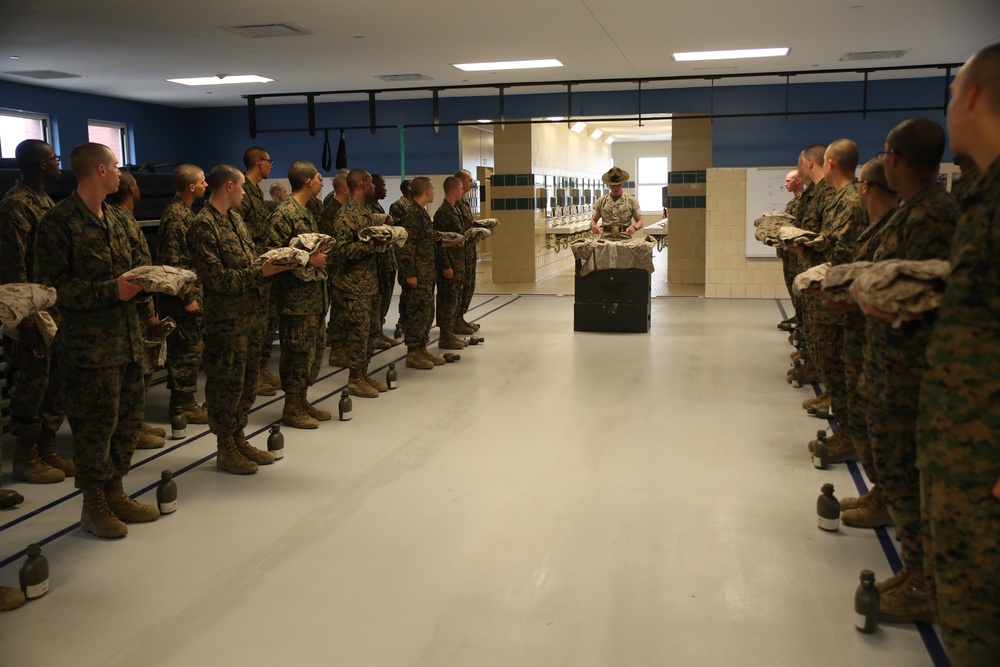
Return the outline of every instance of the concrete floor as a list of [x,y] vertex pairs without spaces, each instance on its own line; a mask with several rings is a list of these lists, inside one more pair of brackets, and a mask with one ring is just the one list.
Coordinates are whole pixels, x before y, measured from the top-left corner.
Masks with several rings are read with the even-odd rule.
[[[738,666],[932,665],[935,636],[929,627],[884,625],[872,636],[854,631],[853,596],[862,567],[890,575],[886,553],[873,531],[849,529],[827,534],[816,527],[815,502],[821,483],[833,482],[838,496],[857,494],[857,482],[844,464],[822,472],[813,468],[804,445],[822,423],[805,415],[798,404],[815,389],[791,389],[784,378],[790,348],[774,324],[782,318],[777,302],[655,298],[650,335],[574,334],[571,296],[477,296],[472,314],[483,326],[486,344],[464,350],[462,362],[422,372],[400,367],[400,388],[373,400],[356,399],[353,421],[324,423],[317,431],[286,430],[286,458],[248,478],[216,472],[212,437],[191,426],[188,439],[154,452],[137,452],[127,490],[151,489],[164,468],[176,471],[181,507],[153,524],[131,526],[128,538],[109,543],[78,530],[80,499],[68,482],[44,487],[10,483],[28,498],[19,509],[0,512],[0,585],[15,585],[25,544],[41,541],[51,567],[51,593],[0,617],[0,663],[13,666],[98,665],[591,666]],[[326,368],[309,397],[333,412],[347,373]],[[267,425],[280,418],[280,397],[259,400],[250,419],[255,444],[263,446]],[[167,391],[159,385],[148,396],[148,421],[165,423]],[[397,348],[377,355],[373,369],[403,357]]]

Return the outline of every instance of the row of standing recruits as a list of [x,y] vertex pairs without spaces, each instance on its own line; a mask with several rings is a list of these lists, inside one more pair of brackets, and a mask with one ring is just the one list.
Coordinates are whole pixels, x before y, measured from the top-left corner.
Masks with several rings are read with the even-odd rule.
[[[807,147],[800,155],[797,173],[808,187],[788,206],[797,227],[822,234],[830,245],[822,252],[800,245],[783,254],[787,277],[819,264],[891,260],[949,260],[951,268],[940,308],[918,320],[893,327],[891,315],[866,305],[854,309],[832,303],[817,289],[795,298],[796,322],[805,338],[805,349],[828,393],[838,431],[830,440],[831,461],[858,460],[874,486],[867,495],[842,501],[844,524],[871,528],[894,524],[901,547],[902,570],[878,584],[882,622],[938,621],[948,654],[955,666],[995,665],[1000,655],[1000,388],[1000,128],[1000,44],[981,50],[962,68],[952,84],[947,119],[951,147],[964,170],[950,197],[936,179],[946,140],[944,129],[929,119],[906,120],[889,131],[883,151],[863,166],[859,181],[854,178],[859,153],[855,143],[847,139]],[[787,189],[796,190],[794,175],[789,173]]]
[[[176,196],[164,210],[159,230],[158,262],[197,271],[199,282],[181,298],[158,295],[156,301],[130,280],[129,269],[152,263],[148,247],[132,212],[139,190],[132,175],[118,171],[114,154],[102,144],[88,143],[75,147],[69,162],[79,185],[70,197],[55,205],[44,188],[59,179],[59,158],[48,143],[30,140],[18,145],[17,158],[23,178],[0,203],[0,262],[3,282],[37,282],[57,288],[57,305],[50,310],[61,326],[50,355],[28,327],[13,351],[12,422],[17,442],[15,478],[32,482],[56,482],[72,475],[83,496],[82,529],[102,538],[125,537],[128,523],[155,521],[158,508],[132,500],[121,483],[143,431],[143,411],[152,368],[144,349],[144,335],[163,332],[157,313],[173,318],[178,327],[168,339],[167,366],[171,413],[182,410],[193,423],[207,423],[217,442],[217,468],[235,474],[249,474],[274,461],[272,453],[251,446],[245,435],[249,411],[258,392],[263,339],[268,333],[269,311],[276,314],[282,340],[277,380],[285,389],[284,423],[299,428],[315,428],[331,414],[310,405],[305,392],[316,381],[326,341],[325,320],[332,295],[341,307],[345,354],[351,359],[349,390],[356,396],[375,397],[387,387],[367,374],[368,360],[375,351],[392,292],[391,277],[386,295],[378,260],[380,243],[359,242],[356,232],[379,222],[372,176],[359,168],[336,176],[334,186],[346,185],[350,195],[326,217],[318,197],[324,181],[313,164],[299,160],[288,171],[293,194],[268,213],[258,183],[270,173],[271,160],[264,149],[253,147],[245,153],[246,176],[232,165],[217,165],[208,176],[194,164],[179,165],[173,175]],[[403,288],[401,311],[412,346],[406,360],[413,368],[432,368],[445,360],[426,352],[437,272],[419,273],[428,250],[434,258],[434,235],[425,234],[419,253],[409,253],[399,281]],[[312,266],[329,269],[330,283],[300,281],[271,260],[256,266],[257,257],[266,249],[285,246],[296,235],[322,230],[321,221],[329,222],[338,244],[334,254],[312,253]],[[401,223],[420,220],[435,191],[428,178],[412,179],[413,195],[394,204]],[[74,436],[73,462],[60,456],[53,441],[65,413]],[[448,283],[461,297],[453,314],[473,332],[479,327],[464,321],[475,283]],[[19,590],[0,587],[0,611],[15,608],[25,601]],[[206,371],[205,407],[194,402],[200,366]],[[462,194],[472,188],[471,175],[463,171],[453,178]],[[192,205],[210,189],[210,196],[196,216]],[[475,249],[462,252],[474,275]],[[471,209],[459,203],[470,227]]]

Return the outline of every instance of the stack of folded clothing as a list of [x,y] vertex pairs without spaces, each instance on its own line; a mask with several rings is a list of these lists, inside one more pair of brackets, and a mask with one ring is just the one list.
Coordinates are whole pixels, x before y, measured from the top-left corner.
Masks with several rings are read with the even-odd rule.
[[652,251],[656,244],[656,239],[652,236],[647,236],[643,239],[630,239],[622,241],[615,240],[584,238],[573,241],[570,246],[575,258],[581,262],[580,275],[585,276],[593,271],[613,269],[643,269],[650,273],[654,271],[652,260]]
[[473,222],[473,226],[476,227],[492,230],[501,223],[497,218],[486,218],[481,220],[476,220]]
[[155,265],[138,267],[125,272],[132,275],[131,282],[140,286],[147,292],[162,293],[177,297],[183,294],[189,286],[197,281],[197,275],[192,271],[167,265]]
[[781,228],[789,225],[795,220],[794,216],[788,214],[780,211],[774,211],[769,213],[765,213],[754,221],[755,231],[755,239],[767,245],[774,247],[782,245],[778,235]]
[[789,225],[781,227],[778,231],[778,237],[781,245],[785,247],[796,246],[806,246],[816,250],[825,250],[828,246],[828,240],[821,234],[802,229]]
[[855,299],[851,293],[850,288],[858,275],[872,266],[871,262],[865,261],[853,262],[855,263],[839,264],[831,267],[827,270],[822,282],[823,293],[825,297],[832,301],[844,303],[855,303]]
[[408,238],[408,234],[404,228],[388,225],[380,225],[363,228],[358,233],[359,240],[368,242],[377,241],[385,244],[378,247],[378,251],[383,252],[391,245],[403,246]]
[[799,295],[810,290],[817,285],[823,284],[828,271],[832,266],[827,262],[810,268],[803,272],[797,274],[793,280],[793,291]]
[[472,227],[464,232],[465,244],[468,245],[474,245],[479,243],[492,235],[492,233],[490,229],[483,227]]
[[[328,254],[336,244],[336,240],[331,236],[320,233],[313,232],[298,235],[289,241],[289,248],[306,251],[310,256],[316,252]],[[312,266],[307,260],[306,264],[292,270],[293,275],[304,281],[313,281],[326,280],[328,276],[326,269]]]
[[898,327],[905,321],[923,318],[923,313],[939,308],[945,287],[945,278],[951,273],[948,261],[936,260],[888,260],[876,263],[856,276],[854,281],[855,297],[860,302],[894,315],[893,326]]
[[457,232],[439,231],[435,231],[434,233],[436,241],[443,244],[447,244],[455,246],[465,246],[465,236],[462,234]]
[[54,288],[32,283],[8,283],[0,286],[0,323],[3,327],[3,333],[14,340],[20,340],[21,327],[29,327],[35,330],[45,346],[45,350],[35,350],[36,357],[46,356],[46,351],[50,349],[58,327],[47,310],[56,304],[57,293]]

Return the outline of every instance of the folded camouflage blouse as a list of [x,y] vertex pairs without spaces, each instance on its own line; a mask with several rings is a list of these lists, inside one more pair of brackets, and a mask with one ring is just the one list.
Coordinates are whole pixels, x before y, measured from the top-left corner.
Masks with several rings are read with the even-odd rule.
[[765,214],[755,220],[754,224],[755,228],[755,239],[767,245],[774,247],[783,245],[778,237],[780,229],[791,224],[796,218],[786,213],[779,211],[773,211]]
[[3,327],[4,334],[14,340],[20,340],[19,327],[23,325],[35,327],[45,344],[47,350],[51,348],[58,326],[46,310],[56,304],[57,293],[54,288],[32,283],[11,283],[0,285],[0,323]]
[[821,234],[798,228],[790,225],[782,226],[778,231],[778,238],[782,246],[786,247],[795,246],[806,246],[818,250],[825,250],[828,246],[828,240]]
[[654,271],[652,260],[652,251],[656,244],[655,237],[647,236],[642,239],[615,240],[584,238],[578,239],[571,243],[570,247],[576,259],[580,261],[580,275],[584,276],[594,271],[613,269],[643,269],[650,273]]
[[938,308],[943,296],[946,278],[950,272],[950,264],[944,260],[904,260],[894,259],[876,263],[856,276],[854,281],[855,297],[859,301],[894,315],[893,326],[898,328],[902,322],[921,318],[924,313]]
[[434,230],[434,235],[435,241],[445,244],[453,244],[456,246],[465,246],[466,237],[462,234],[457,232],[441,231]]
[[125,273],[132,275],[131,282],[140,286],[147,292],[162,293],[177,297],[183,294],[190,284],[197,282],[197,275],[192,271],[167,265],[139,266]]
[[487,218],[480,220],[473,220],[473,227],[484,228],[492,231],[497,226],[501,223],[497,218]]
[[492,235],[492,231],[488,228],[482,227],[473,227],[468,229],[464,233],[465,245],[474,245],[479,243]]
[[831,265],[827,262],[810,268],[807,270],[796,275],[793,281],[793,291],[800,295],[815,286],[822,283]]
[[387,244],[376,249],[384,253],[390,245],[403,246],[408,238],[408,234],[405,228],[383,224],[375,226],[366,227],[358,231],[358,239],[365,242],[374,241],[379,241]]

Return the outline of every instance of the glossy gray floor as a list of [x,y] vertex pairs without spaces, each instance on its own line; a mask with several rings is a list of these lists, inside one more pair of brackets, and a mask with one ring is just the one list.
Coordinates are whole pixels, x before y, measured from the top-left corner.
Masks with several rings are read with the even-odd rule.
[[[286,430],[286,459],[247,478],[216,472],[212,439],[193,427],[189,439],[159,452],[139,452],[125,487],[134,492],[154,484],[163,468],[179,471],[180,509],[155,523],[132,526],[127,539],[108,543],[78,529],[80,501],[68,483],[43,487],[16,485],[29,499],[19,509],[0,513],[0,584],[14,585],[23,545],[66,531],[43,546],[51,565],[51,593],[0,617],[0,664],[22,667],[64,665],[236,665],[451,666],[928,665],[932,662],[915,626],[883,626],[875,635],[854,631],[853,594],[862,567],[887,577],[890,568],[873,532],[846,528],[832,535],[816,528],[815,502],[821,483],[834,482],[838,495],[855,495],[854,483],[843,464],[821,472],[811,467],[805,444],[820,422],[805,416],[798,404],[811,390],[792,390],[783,377],[790,347],[773,325],[781,318],[776,302],[656,298],[650,335],[573,334],[573,298],[548,296],[477,297],[473,314],[482,323],[486,344],[463,351],[463,361],[424,372],[400,368],[400,388],[375,400],[356,399],[353,421],[324,423],[317,431]],[[346,374],[328,368],[309,396],[333,412]],[[254,433],[280,417],[280,400],[260,400],[251,418]],[[161,385],[149,395],[149,419],[154,422],[165,413],[166,391]],[[375,358],[378,368],[403,354],[396,348]]]

